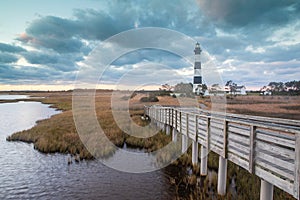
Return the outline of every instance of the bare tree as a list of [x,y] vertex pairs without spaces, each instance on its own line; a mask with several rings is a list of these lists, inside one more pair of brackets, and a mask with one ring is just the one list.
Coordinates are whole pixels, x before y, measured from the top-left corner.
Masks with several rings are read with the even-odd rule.
[[225,86],[228,86],[230,90],[230,94],[234,94],[235,96],[237,89],[237,84],[235,83],[231,80],[230,80],[226,82]]
[[160,87],[162,88],[158,88],[161,90],[170,91],[174,89],[174,86],[172,86],[168,84],[164,84]]

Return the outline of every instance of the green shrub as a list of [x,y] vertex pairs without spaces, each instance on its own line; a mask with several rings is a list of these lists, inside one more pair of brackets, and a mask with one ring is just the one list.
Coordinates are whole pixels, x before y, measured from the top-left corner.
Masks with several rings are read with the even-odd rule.
[[160,100],[155,96],[151,96],[149,97],[142,97],[140,100],[140,102],[157,102]]

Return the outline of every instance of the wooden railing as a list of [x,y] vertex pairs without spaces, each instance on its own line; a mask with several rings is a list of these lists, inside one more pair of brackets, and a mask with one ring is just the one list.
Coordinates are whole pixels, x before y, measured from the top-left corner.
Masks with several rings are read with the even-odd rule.
[[200,109],[192,108],[167,107],[157,106],[152,106],[150,107],[145,107],[145,112],[151,119],[166,125],[191,139],[193,141],[198,143],[209,151],[213,151],[222,157],[231,161],[241,167],[256,175],[273,186],[274,185],[292,195],[299,200],[300,198],[300,121],[253,116],[221,113],[205,111]]

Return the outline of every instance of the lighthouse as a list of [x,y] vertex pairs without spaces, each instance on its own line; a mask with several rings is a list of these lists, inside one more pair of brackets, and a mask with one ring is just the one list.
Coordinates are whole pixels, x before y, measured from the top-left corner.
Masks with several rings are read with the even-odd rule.
[[197,95],[199,95],[203,93],[202,90],[202,83],[201,66],[200,56],[202,49],[201,51],[200,44],[197,42],[194,50],[195,56],[194,70],[193,87],[193,92]]

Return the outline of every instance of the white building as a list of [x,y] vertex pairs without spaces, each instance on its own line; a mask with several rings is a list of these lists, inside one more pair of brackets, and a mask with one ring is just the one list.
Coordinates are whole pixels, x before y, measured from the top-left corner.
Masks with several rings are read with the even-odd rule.
[[246,91],[246,87],[243,85],[241,86],[235,86],[232,88],[231,88],[232,86],[225,86],[225,88],[224,88],[226,93],[228,94],[235,95],[247,95]]

